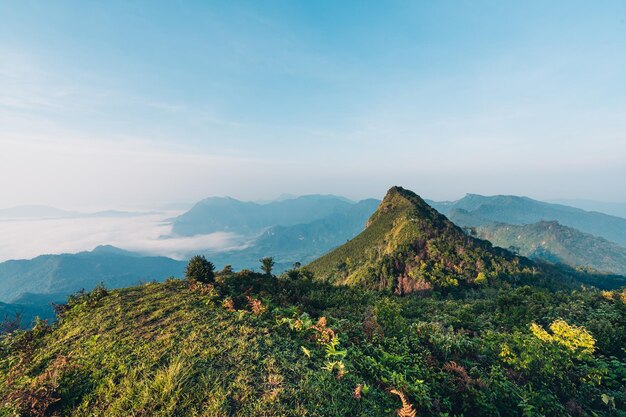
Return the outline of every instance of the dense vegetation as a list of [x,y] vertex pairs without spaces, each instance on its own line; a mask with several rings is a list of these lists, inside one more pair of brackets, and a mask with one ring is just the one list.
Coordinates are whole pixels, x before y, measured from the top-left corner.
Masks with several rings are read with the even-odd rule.
[[[57,308],[58,320],[52,325],[40,321],[29,331],[14,331],[0,338],[0,416],[392,416],[626,416],[626,289],[603,290],[582,285],[595,277],[537,263],[470,236],[409,191],[395,186],[389,192],[360,235],[304,268],[297,264],[279,277],[273,276],[274,258],[260,258],[262,274],[246,270],[236,273],[229,266],[216,273],[213,264],[200,255],[191,259],[186,269],[186,279],[109,291],[103,286],[76,294]],[[618,286],[624,279],[600,277],[605,287]]]
[[575,267],[587,267],[602,271],[618,274],[626,275],[626,248],[601,238],[590,235],[560,224],[554,221],[545,221],[528,225],[519,226],[497,223],[477,227],[473,229],[478,236],[491,242],[497,246],[509,249],[529,258],[543,260],[554,263],[560,263]]
[[586,289],[556,292],[526,286],[513,289],[467,290],[462,297],[443,296],[436,292],[428,298],[326,284],[311,280],[306,270],[294,270],[278,278],[249,272],[216,275],[215,285],[176,280],[113,291],[101,288],[72,297],[67,305],[59,308],[60,320],[52,326],[39,322],[32,330],[13,333],[0,341],[0,415],[137,416],[306,416],[390,416],[406,402],[405,416],[414,410],[421,416],[454,415],[585,416],[626,415],[626,292]]
[[471,237],[427,204],[413,192],[394,186],[389,191],[377,210],[371,217],[365,230],[353,239],[313,262],[308,266],[317,276],[335,283],[345,283],[373,288],[394,290],[398,293],[423,292],[434,288],[451,290],[457,287],[478,287],[505,281],[517,283],[528,281],[537,282],[545,277],[537,272],[537,267],[525,258],[518,257],[507,251],[493,247],[489,242]]

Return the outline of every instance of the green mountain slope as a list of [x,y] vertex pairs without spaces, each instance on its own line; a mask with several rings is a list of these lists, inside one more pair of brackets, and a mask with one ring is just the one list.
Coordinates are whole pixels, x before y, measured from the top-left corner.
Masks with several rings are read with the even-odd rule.
[[433,206],[461,226],[476,226],[499,222],[509,224],[520,225],[536,223],[542,221],[557,221],[563,225],[575,228],[583,232],[598,236],[626,247],[626,219],[601,213],[588,211],[559,204],[546,203],[525,197],[499,195],[495,196],[485,196],[469,194],[456,202],[433,202]]
[[308,267],[316,276],[337,283],[366,286],[370,288],[386,288],[402,293],[438,288],[485,284],[490,280],[519,278],[531,275],[533,264],[524,258],[517,257],[507,251],[492,247],[490,243],[470,237],[414,193],[399,187],[393,187],[388,192],[377,210],[370,218],[365,230],[350,241],[311,263]]
[[0,263],[0,301],[11,302],[25,293],[44,294],[61,294],[65,296],[84,288],[90,290],[100,282],[104,282],[107,286],[115,288],[136,284],[141,281],[155,280],[161,280],[171,276],[180,276],[186,263],[163,257],[149,257],[140,255],[109,246],[100,246],[90,252],[83,252],[75,254],[43,255],[30,260],[16,260]]
[[130,416],[353,416],[392,417],[403,404],[395,392],[402,393],[408,413],[413,410],[420,416],[460,415],[485,416],[496,415],[517,416],[536,415],[569,416],[573,413],[606,416],[618,415],[626,406],[624,347],[626,340],[626,312],[622,293],[591,290],[554,293],[534,288],[473,291],[471,297],[441,300],[409,296],[405,297],[312,281],[304,275],[279,278],[245,272],[219,277],[214,287],[175,280],[120,290],[99,290],[73,298],[54,327],[40,323],[33,329],[0,338],[0,415],[125,417]]
[[551,221],[521,226],[502,224],[493,224],[481,226],[476,229],[479,237],[488,240],[498,247],[511,248],[521,255],[535,259],[539,259],[555,263],[561,263],[575,267],[589,267],[597,270],[626,275],[626,248],[606,240]]

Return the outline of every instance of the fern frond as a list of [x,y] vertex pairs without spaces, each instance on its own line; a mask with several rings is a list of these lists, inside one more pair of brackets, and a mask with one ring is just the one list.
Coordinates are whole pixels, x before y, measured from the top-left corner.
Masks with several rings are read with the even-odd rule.
[[396,410],[398,417],[416,417],[416,411],[413,406],[408,400],[404,393],[395,389],[390,390],[390,394],[391,393],[398,396],[402,403],[402,408]]

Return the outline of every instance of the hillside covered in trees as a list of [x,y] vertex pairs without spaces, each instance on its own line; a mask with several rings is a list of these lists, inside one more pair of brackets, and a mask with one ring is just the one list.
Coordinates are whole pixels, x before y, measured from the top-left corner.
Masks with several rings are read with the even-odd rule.
[[581,232],[573,228],[562,225],[555,221],[545,221],[522,226],[498,223],[479,226],[472,229],[479,237],[488,240],[497,246],[509,249],[529,258],[543,260],[554,263],[560,263],[575,267],[586,267],[615,274],[626,275],[626,248],[602,238]]
[[364,231],[351,240],[311,263],[308,268],[319,278],[330,282],[381,289],[388,289],[400,294],[415,292],[428,292],[433,289],[448,291],[486,286],[503,286],[530,283],[536,285],[558,286],[567,285],[581,278],[574,271],[552,268],[547,265],[538,264],[501,248],[493,247],[490,242],[470,236],[430,206],[416,194],[400,187],[393,187],[388,192],[375,213],[371,216]]

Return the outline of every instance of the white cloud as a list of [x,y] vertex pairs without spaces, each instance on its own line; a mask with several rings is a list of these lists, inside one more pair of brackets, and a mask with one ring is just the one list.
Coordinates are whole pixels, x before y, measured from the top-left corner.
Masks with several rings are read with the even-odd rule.
[[127,218],[93,218],[40,220],[36,219],[20,220],[0,220],[0,262],[10,259],[28,259],[43,254],[73,253],[92,249],[97,246],[107,244],[128,250],[153,255],[162,255],[180,259],[189,253],[195,251],[211,250],[215,251],[238,248],[245,244],[241,237],[233,233],[220,232],[192,237],[161,238],[171,233],[171,226],[163,221],[175,213],[165,213],[158,215],[150,215]]

